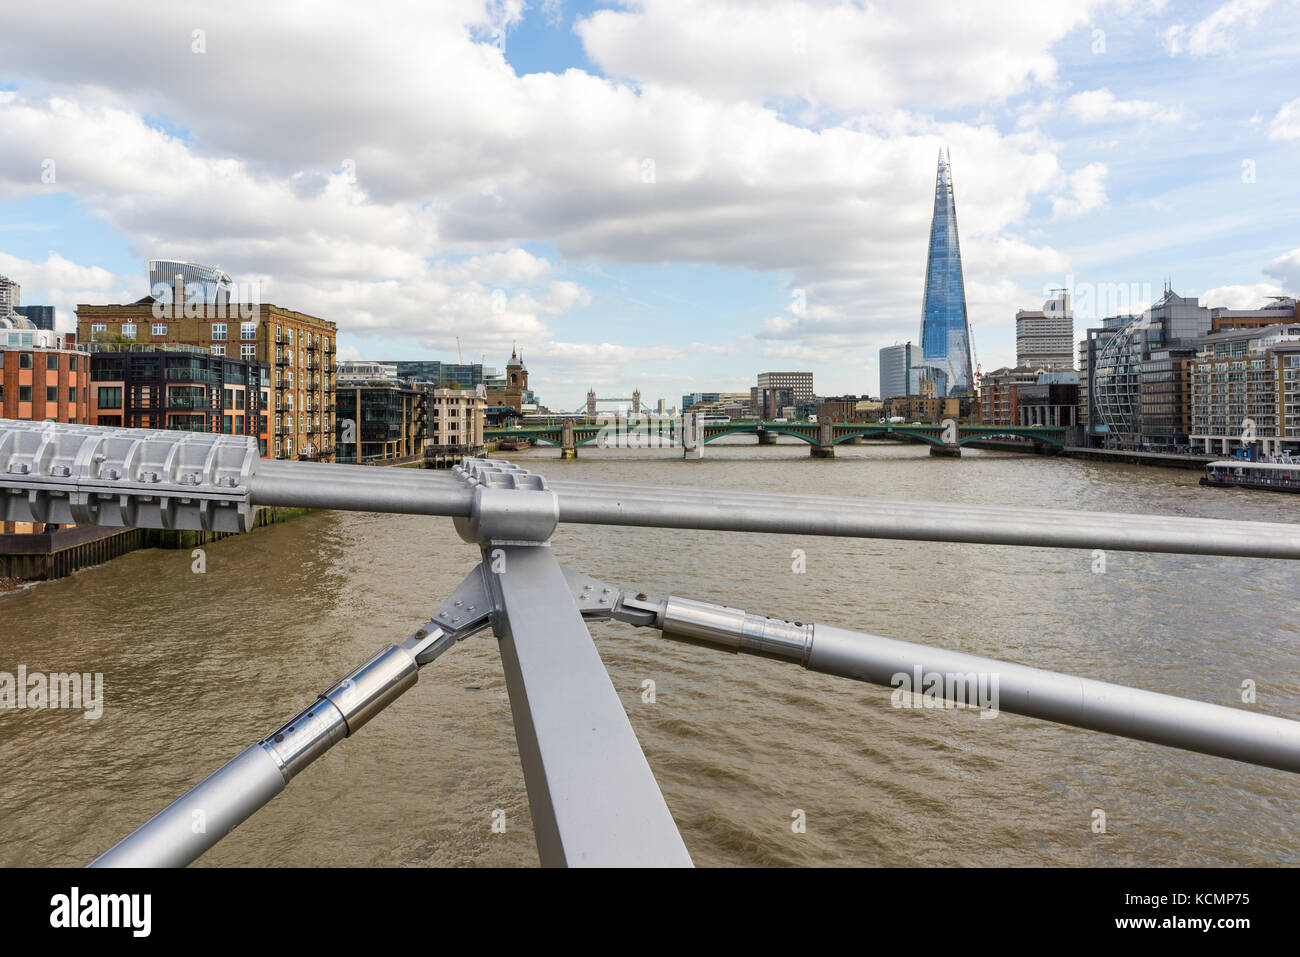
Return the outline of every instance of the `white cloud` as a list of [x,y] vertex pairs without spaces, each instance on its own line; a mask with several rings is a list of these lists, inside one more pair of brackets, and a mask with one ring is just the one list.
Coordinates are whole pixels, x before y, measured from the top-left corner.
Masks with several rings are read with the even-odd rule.
[[1270,123],[1268,136],[1269,140],[1287,140],[1300,138],[1300,97],[1284,105]]
[[1108,173],[1108,167],[1102,163],[1093,163],[1068,175],[1067,180],[1068,194],[1053,197],[1053,219],[1067,218],[1082,215],[1104,205],[1107,201],[1105,183]]
[[63,331],[74,331],[76,326],[75,305],[82,302],[126,301],[136,299],[145,294],[147,281],[140,277],[117,275],[104,268],[77,264],[54,252],[49,253],[45,261],[28,261],[0,251],[0,273],[18,282],[22,286],[21,299],[24,304],[53,305],[56,311],[56,327]]
[[[207,26],[207,54],[190,52],[194,12],[179,4],[62,2],[33,5],[0,32],[0,61],[20,89],[0,96],[0,201],[62,192],[77,199],[143,259],[159,254],[218,263],[241,280],[260,280],[264,299],[327,316],[350,335],[409,336],[429,349],[452,350],[456,334],[472,329],[476,352],[527,340],[532,354],[568,358],[607,344],[564,341],[568,311],[593,303],[592,293],[565,277],[566,262],[705,263],[775,274],[809,293],[810,312],[792,325],[753,323],[755,332],[818,352],[862,352],[899,329],[914,337],[937,148],[951,146],[967,276],[972,289],[998,289],[1008,274],[1067,271],[1062,254],[1016,229],[1035,201],[1053,193],[1057,216],[1077,215],[1105,203],[1104,165],[1064,174],[1053,143],[1032,128],[1006,135],[994,125],[939,121],[913,110],[1000,100],[1056,77],[1051,45],[1088,18],[1094,2],[989,4],[977,14],[946,2],[810,3],[805,12],[807,55],[781,52],[790,38],[789,5],[655,0],[589,16],[578,27],[592,59],[637,85],[583,73],[516,75],[492,41],[492,29],[516,25],[523,5],[377,0],[363,19],[343,0],[320,0],[307,20],[296,5],[233,0]],[[809,130],[778,109],[796,101],[815,112],[873,110],[836,125]],[[972,304],[973,312],[1007,306],[1001,293]],[[555,246],[553,261],[523,247],[538,240]],[[57,182],[41,182],[41,163],[57,164]],[[113,298],[143,295],[143,276]],[[329,23],[350,23],[345,44]],[[83,302],[107,300],[84,286]],[[626,39],[635,25],[643,52]]]
[[1255,309],[1266,305],[1270,297],[1283,295],[1282,287],[1269,283],[1258,283],[1251,285],[1229,285],[1212,288],[1200,294],[1199,300],[1202,305],[1212,308],[1217,307],[1224,307],[1232,309]]
[[802,100],[814,107],[836,110],[879,110],[904,105],[923,105],[928,109],[1001,100],[1056,77],[1057,63],[1048,50],[1071,30],[1088,22],[1099,0],[1007,0],[978,7],[941,0],[886,0],[864,5],[830,0],[796,3],[780,0],[630,0],[622,10],[599,10],[578,21],[576,28],[590,57],[607,73],[646,84],[680,85],[718,97],[763,102]]
[[1142,100],[1119,100],[1106,88],[1082,92],[1071,96],[1066,102],[1066,110],[1085,123],[1100,123],[1117,120],[1142,119],[1165,123],[1175,123],[1182,119],[1182,112],[1176,109],[1166,108],[1155,102]]
[[1288,294],[1295,296],[1300,296],[1300,247],[1275,259],[1265,266],[1264,273],[1278,279]]
[[1161,35],[1170,57],[1186,52],[1194,56],[1207,56],[1212,54],[1230,52],[1235,48],[1234,31],[1240,28],[1254,26],[1263,12],[1272,5],[1273,0],[1230,0],[1190,27],[1182,23],[1170,27]]

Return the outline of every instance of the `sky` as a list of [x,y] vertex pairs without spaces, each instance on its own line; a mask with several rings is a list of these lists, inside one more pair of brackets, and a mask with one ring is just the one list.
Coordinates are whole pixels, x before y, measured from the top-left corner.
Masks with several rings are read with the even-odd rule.
[[1103,315],[1141,310],[1168,285],[1209,305],[1256,307],[1274,295],[1300,293],[1300,0],[964,0],[877,1],[631,0],[616,3],[504,0],[249,1],[45,0],[8,15],[0,45],[0,273],[22,284],[22,302],[54,304],[60,329],[74,328],[76,304],[130,302],[148,293],[146,260],[163,256],[219,265],[261,299],[338,322],[341,358],[504,362],[517,342],[540,402],[556,410],[584,406],[586,391],[678,403],[685,392],[747,390],[761,371],[812,370],[819,395],[878,393],[878,349],[918,337],[937,151],[949,149],[976,359],[985,371],[1015,362],[1014,313],[1036,308],[1059,286],[1074,290],[1077,334]]

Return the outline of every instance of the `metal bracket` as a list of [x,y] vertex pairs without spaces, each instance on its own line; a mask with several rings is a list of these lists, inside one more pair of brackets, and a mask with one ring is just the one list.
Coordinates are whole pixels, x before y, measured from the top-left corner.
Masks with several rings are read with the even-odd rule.
[[253,437],[158,430],[122,429],[0,419],[0,520],[234,532],[251,531],[255,513],[250,501],[250,480],[259,457]]
[[467,518],[453,518],[455,528],[463,540],[477,545],[546,545],[559,520],[558,496],[548,488],[545,478],[506,461],[466,458],[452,471],[474,492],[470,514]]

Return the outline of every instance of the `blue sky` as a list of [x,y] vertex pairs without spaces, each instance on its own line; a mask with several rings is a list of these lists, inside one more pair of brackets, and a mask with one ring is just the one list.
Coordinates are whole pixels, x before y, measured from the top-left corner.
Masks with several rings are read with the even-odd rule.
[[1014,310],[1037,307],[1049,288],[1072,282],[1082,306],[1130,288],[1158,294],[1164,281],[1213,305],[1255,305],[1276,294],[1300,292],[1300,88],[1293,71],[1300,44],[1300,5],[1291,0],[939,3],[933,0],[873,4],[658,0],[621,4],[451,0],[437,5],[381,0],[361,23],[350,4],[324,0],[312,15],[236,0],[217,19],[203,3],[101,5],[58,0],[15,15],[0,44],[0,272],[22,283],[24,303],[51,302],[69,327],[76,302],[120,302],[146,293],[144,261],[158,254],[218,263],[269,300],[336,320],[346,356],[455,359],[458,336],[465,356],[500,365],[518,340],[541,400],[557,409],[578,407],[587,389],[678,401],[683,391],[746,390],[760,371],[811,368],[821,394],[877,392],[876,350],[917,335],[936,149],[950,148],[975,347],[985,371],[1014,360]]

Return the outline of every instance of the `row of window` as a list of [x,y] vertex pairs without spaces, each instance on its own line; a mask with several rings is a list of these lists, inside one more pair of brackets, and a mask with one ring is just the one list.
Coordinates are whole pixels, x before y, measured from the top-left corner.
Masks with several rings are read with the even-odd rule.
[[[34,387],[30,385],[19,385],[17,394],[19,402],[33,402]],[[47,404],[55,404],[59,403],[60,389],[56,386],[46,386],[45,391],[45,400]],[[77,404],[77,387],[70,387],[66,389],[67,395],[66,401],[70,404]],[[80,391],[80,401],[85,402],[87,398],[86,391],[83,387]],[[3,384],[0,384],[0,405],[4,400],[5,394]]]
[[[17,352],[18,369],[33,369],[35,365],[34,352]],[[45,352],[45,370],[50,371],[58,371],[61,352]],[[89,357],[85,357],[72,354],[69,358],[69,371],[76,372],[83,367],[80,362],[84,359],[88,366]],[[5,367],[6,350],[0,349],[0,370]]]

